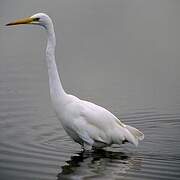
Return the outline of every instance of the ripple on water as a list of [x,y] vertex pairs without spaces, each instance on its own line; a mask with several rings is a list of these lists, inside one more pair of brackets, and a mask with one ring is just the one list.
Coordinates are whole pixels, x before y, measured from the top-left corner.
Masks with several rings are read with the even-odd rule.
[[180,179],[180,140],[179,138],[180,114],[176,113],[164,113],[150,109],[140,110],[119,116],[126,123],[134,126],[145,132],[145,138],[137,149],[130,145],[125,145],[108,149],[95,152],[88,152],[84,153],[80,152],[80,147],[70,140],[68,136],[64,132],[56,118],[50,112],[45,112],[43,117],[38,112],[33,104],[29,105],[22,106],[27,99],[20,98],[6,101],[5,105],[0,105],[0,126],[1,130],[0,143],[0,172],[2,180],[8,179],[36,179],[41,180],[56,179],[60,180],[81,179],[129,179],[162,179],[166,180],[173,179],[173,180]]

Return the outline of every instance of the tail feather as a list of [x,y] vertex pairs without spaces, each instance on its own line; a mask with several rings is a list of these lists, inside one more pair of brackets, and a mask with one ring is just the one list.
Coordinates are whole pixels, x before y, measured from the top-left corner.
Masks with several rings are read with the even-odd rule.
[[136,147],[138,146],[138,142],[139,140],[143,140],[144,138],[144,134],[137,129],[133,127],[128,125],[124,125],[124,128],[126,129],[124,129],[126,133],[125,134],[125,140],[126,140],[131,143],[135,145]]
[[143,140],[144,138],[144,134],[137,129],[131,126],[127,125],[126,126],[126,127],[131,134],[137,139],[139,140]]

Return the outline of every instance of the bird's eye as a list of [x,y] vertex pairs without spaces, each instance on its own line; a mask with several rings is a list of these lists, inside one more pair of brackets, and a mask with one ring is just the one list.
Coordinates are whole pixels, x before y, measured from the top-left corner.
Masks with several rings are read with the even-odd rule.
[[38,18],[34,18],[33,21],[39,21],[41,19],[37,17]]

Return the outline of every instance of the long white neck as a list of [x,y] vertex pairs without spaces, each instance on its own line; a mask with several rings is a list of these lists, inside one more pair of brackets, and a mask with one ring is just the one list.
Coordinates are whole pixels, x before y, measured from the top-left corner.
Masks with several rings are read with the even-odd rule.
[[58,72],[55,60],[55,52],[56,40],[53,25],[51,21],[46,28],[48,37],[47,43],[46,54],[46,61],[48,70],[49,80],[50,94],[52,101],[55,101],[60,100],[63,104],[63,101],[65,101],[66,94],[62,86]]

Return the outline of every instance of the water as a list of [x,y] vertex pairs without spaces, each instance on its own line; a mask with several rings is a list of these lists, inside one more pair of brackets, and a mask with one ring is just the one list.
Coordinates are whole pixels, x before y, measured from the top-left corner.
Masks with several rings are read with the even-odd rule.
[[[106,1],[66,0],[50,2],[46,0],[40,1],[16,1],[2,0],[0,4],[0,133],[0,180],[7,180],[40,180],[99,179],[118,179],[142,179],[175,180],[180,178],[180,85],[179,81],[180,77],[180,53],[179,49],[180,45],[180,25],[179,21],[180,11],[180,2],[163,0],[155,1],[143,1],[139,0],[127,1]],[[9,28],[1,26],[11,20],[33,14],[40,11],[47,12],[54,19],[57,39],[56,59],[64,87],[68,92],[106,107],[124,122],[140,129],[145,134],[145,138],[137,148],[131,145],[116,146],[95,152],[82,153],[80,147],[69,138],[63,130],[52,109],[49,95],[47,75],[44,59],[45,40],[46,36],[39,27],[24,26]]]

